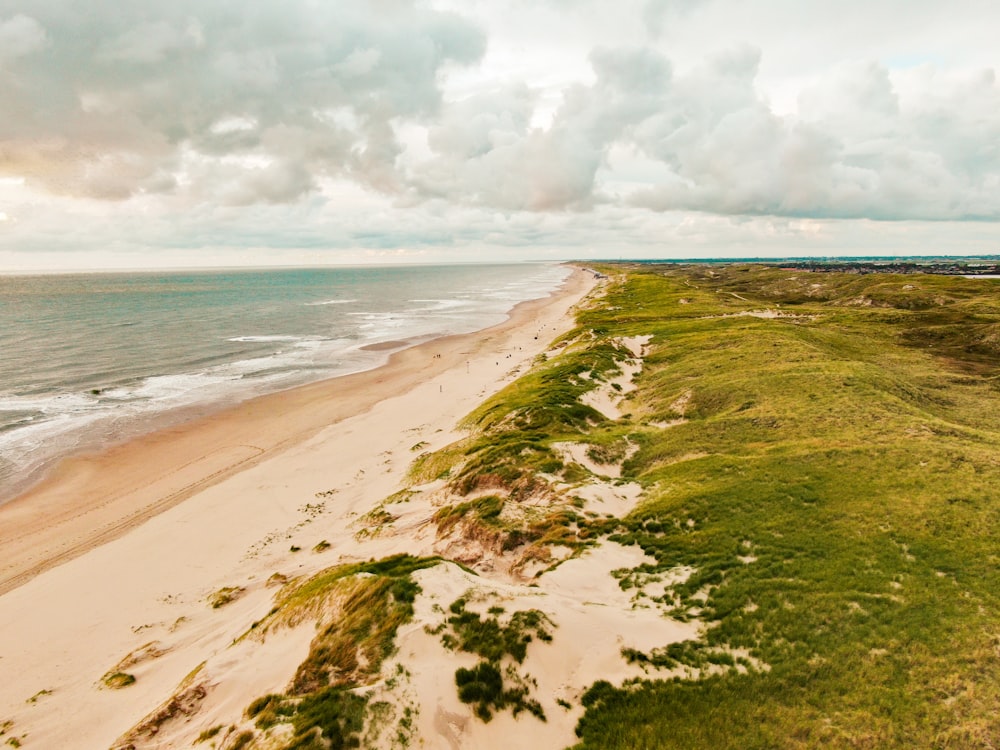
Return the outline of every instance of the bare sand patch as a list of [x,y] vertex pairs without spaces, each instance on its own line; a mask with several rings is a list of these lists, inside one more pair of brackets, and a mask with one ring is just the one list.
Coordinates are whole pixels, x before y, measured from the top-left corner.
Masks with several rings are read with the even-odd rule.
[[[780,319],[793,320],[813,320],[818,316],[814,315],[802,315],[772,308],[767,308],[760,310],[756,310],[742,311],[733,313],[703,317],[702,319],[720,319],[744,317],[750,317],[768,320]],[[748,301],[741,297],[739,297],[741,300]]]
[[635,482],[625,483],[614,483],[593,481],[574,489],[572,494],[586,501],[586,508],[595,512],[608,514],[618,518],[623,517],[633,510],[638,504],[642,494],[642,487]]
[[[595,409],[608,419],[618,421],[622,416],[621,403],[635,388],[634,378],[642,371],[643,365],[642,359],[645,354],[646,348],[652,336],[643,336],[623,337],[614,340],[615,344],[630,352],[632,357],[618,362],[620,374],[604,382],[600,382],[597,386],[580,397],[581,402]],[[592,374],[588,372],[579,376],[585,379],[592,380]]]
[[[634,567],[647,560],[640,549],[607,542],[541,576],[537,587],[483,580],[447,563],[417,572],[415,577],[425,593],[418,600],[414,621],[400,632],[398,658],[409,674],[410,690],[403,691],[418,716],[419,735],[435,747],[476,748],[523,747],[563,747],[574,743],[574,727],[582,712],[579,700],[586,688],[600,678],[619,684],[627,679],[645,675],[641,668],[622,659],[621,648],[648,650],[699,636],[701,624],[671,621],[655,610],[635,608],[610,571]],[[457,697],[453,673],[460,667],[470,668],[477,660],[470,654],[445,650],[437,637],[427,633],[442,621],[442,610],[472,588],[484,602],[479,606],[500,605],[507,611],[534,609],[544,612],[553,623],[551,643],[531,642],[522,670],[538,683],[533,690],[548,719],[544,723],[530,715],[497,714],[488,725],[474,718]],[[397,667],[389,666],[387,672],[391,675]],[[559,700],[571,704],[568,710]]]

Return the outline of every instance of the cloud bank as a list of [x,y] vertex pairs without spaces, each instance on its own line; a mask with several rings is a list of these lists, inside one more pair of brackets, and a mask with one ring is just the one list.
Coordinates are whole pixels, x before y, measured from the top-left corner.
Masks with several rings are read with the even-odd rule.
[[[289,236],[336,244],[356,222],[382,228],[378,244],[492,243],[514,227],[529,240],[578,225],[635,232],[648,225],[682,227],[691,215],[719,217],[734,227],[757,217],[802,239],[796,221],[993,222],[1000,218],[1000,96],[987,29],[1000,15],[991,5],[969,0],[945,12],[930,2],[868,4],[852,0],[835,12],[782,0],[752,10],[735,0],[625,0],[613,9],[594,0],[424,2],[420,0],[294,0],[252,3],[219,0],[151,5],[118,1],[25,3],[0,0],[0,183],[1,232],[27,245],[75,230],[41,226],[45,201],[75,227],[102,225],[116,242],[107,219],[111,211],[138,236],[155,219],[180,223],[217,243],[234,220],[260,227],[259,244],[290,244]],[[392,229],[393,222],[422,227],[423,234]]]

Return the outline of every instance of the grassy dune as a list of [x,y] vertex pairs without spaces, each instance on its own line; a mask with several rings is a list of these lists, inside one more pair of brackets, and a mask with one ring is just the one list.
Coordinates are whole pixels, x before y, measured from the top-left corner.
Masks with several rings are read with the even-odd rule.
[[[640,448],[625,464],[623,475],[643,484],[646,499],[621,525],[612,538],[641,545],[658,565],[629,574],[622,583],[687,565],[696,571],[663,598],[673,613],[711,622],[704,644],[643,657],[665,665],[702,664],[713,649],[742,649],[765,666],[738,675],[734,669],[701,679],[654,680],[620,689],[598,684],[585,698],[589,708],[578,728],[582,748],[943,747],[989,747],[1000,734],[1000,649],[998,553],[1000,549],[1000,415],[997,384],[999,306],[995,282],[946,277],[824,274],[733,266],[635,270],[580,322],[599,337],[644,334],[654,336],[626,423],[592,428],[611,436],[625,431]],[[679,419],[675,404],[685,396],[684,422],[661,430],[649,424]],[[786,318],[738,315],[778,310]]]

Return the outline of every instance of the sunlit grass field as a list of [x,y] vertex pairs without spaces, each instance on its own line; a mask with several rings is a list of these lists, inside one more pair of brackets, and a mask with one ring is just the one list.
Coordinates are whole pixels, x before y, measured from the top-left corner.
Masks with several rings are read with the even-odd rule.
[[[578,727],[581,748],[994,747],[1000,740],[1000,392],[1000,286],[997,282],[937,276],[828,274],[744,266],[700,267],[604,269],[617,279],[606,298],[582,316],[580,325],[598,336],[653,335],[628,418],[591,428],[609,439],[626,437],[640,448],[625,464],[623,476],[643,484],[646,500],[622,523],[612,538],[641,545],[658,562],[646,574],[691,565],[697,572],[674,590],[673,609],[708,622],[704,648],[744,649],[766,667],[693,679],[651,680],[621,689],[599,684],[586,698],[589,709]],[[683,396],[685,423],[655,427],[680,416],[671,407]],[[783,317],[737,315],[768,310]]]

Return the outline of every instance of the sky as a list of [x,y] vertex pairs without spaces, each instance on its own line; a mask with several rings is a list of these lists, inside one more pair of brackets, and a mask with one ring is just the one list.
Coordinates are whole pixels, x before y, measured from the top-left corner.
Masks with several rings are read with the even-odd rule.
[[177,0],[162,4],[127,0],[0,0],[0,271],[255,265],[584,259],[870,255],[1000,254],[1000,89],[996,77],[1000,4],[989,0],[543,0]]

